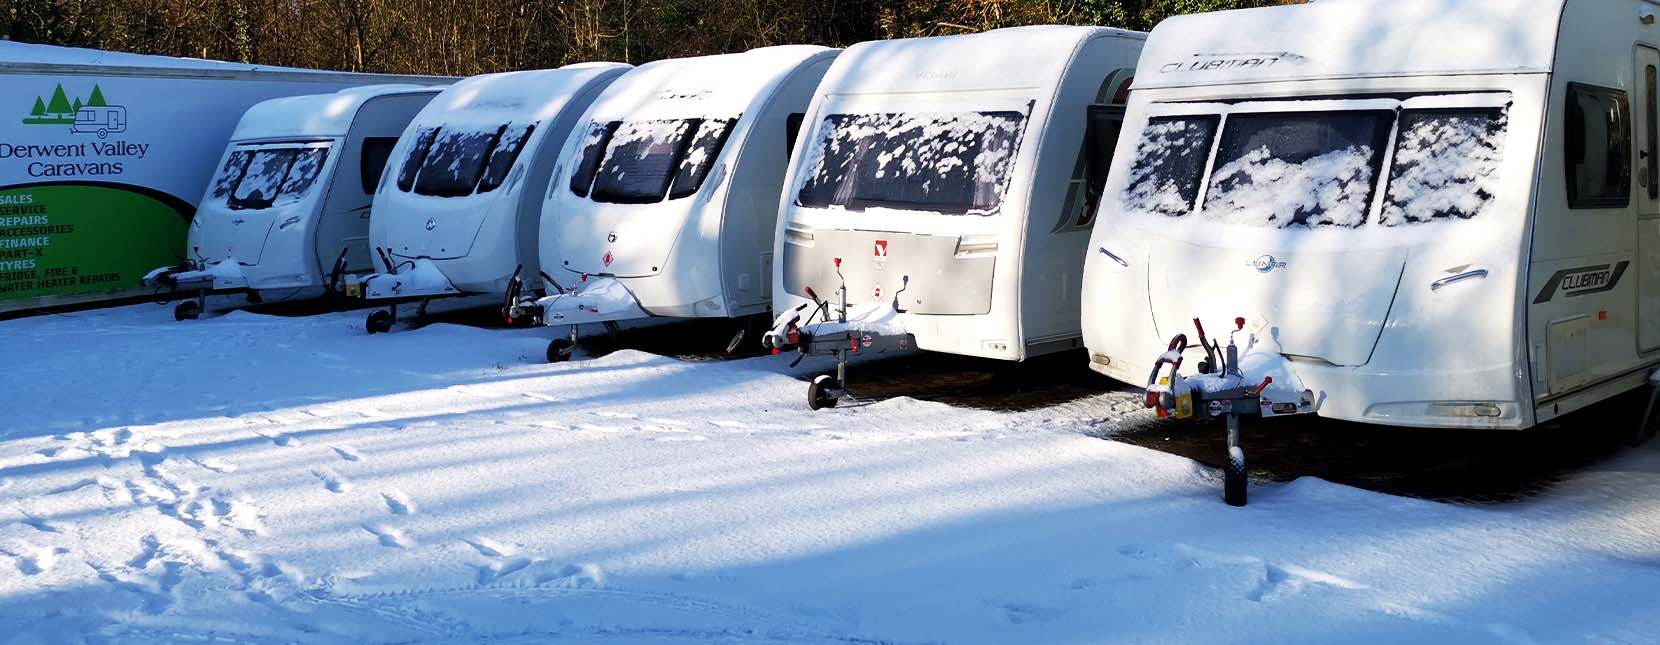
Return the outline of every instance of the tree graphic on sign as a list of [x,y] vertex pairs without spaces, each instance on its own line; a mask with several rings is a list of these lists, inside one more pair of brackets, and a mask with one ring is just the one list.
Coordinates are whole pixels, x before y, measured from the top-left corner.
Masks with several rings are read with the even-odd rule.
[[21,121],[28,125],[70,125],[75,123],[75,115],[84,107],[106,107],[107,103],[100,87],[95,84],[89,98],[84,101],[78,97],[71,100],[60,83],[56,85],[49,100],[37,96],[28,116]]

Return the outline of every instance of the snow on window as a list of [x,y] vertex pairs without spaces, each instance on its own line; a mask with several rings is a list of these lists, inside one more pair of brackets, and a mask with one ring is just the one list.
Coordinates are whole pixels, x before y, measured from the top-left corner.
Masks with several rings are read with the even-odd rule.
[[1456,110],[1411,110],[1403,113],[1385,202],[1379,223],[1390,226],[1431,221],[1440,218],[1473,218],[1490,206],[1496,195],[1508,118],[1501,109],[1460,109]]
[[211,195],[213,199],[217,200],[226,198],[242,178],[253,153],[249,150],[235,150],[228,156],[223,166],[215,176]]
[[1151,118],[1137,148],[1127,187],[1121,197],[1121,204],[1126,211],[1151,213],[1169,216],[1184,216],[1193,209],[1220,119],[1219,114]]
[[648,203],[661,201],[665,196],[687,137],[694,129],[696,122],[684,120],[623,122],[614,132],[594,183],[592,197],[595,201],[618,203]]
[[294,147],[284,149],[263,149],[254,151],[242,178],[230,195],[229,206],[234,209],[260,209],[269,207],[277,195],[283,181],[298,152]]
[[472,194],[478,182],[489,154],[505,126],[496,126],[473,129],[444,129],[435,138],[415,180],[414,190],[418,194],[443,197],[458,197]]
[[943,213],[989,215],[997,211],[1005,191],[1026,118],[1024,114],[1011,111],[990,112],[886,114],[840,114],[827,117],[812,157],[811,169],[798,191],[797,202],[802,206],[822,208],[834,205],[857,211],[872,206]]
[[591,123],[583,142],[579,160],[571,178],[570,187],[573,194],[587,198],[605,151],[611,139],[621,122],[614,121],[607,123]]
[[702,120],[694,134],[673,178],[669,198],[676,199],[692,195],[698,191],[730,134],[736,120],[722,119]]
[[509,124],[502,132],[498,142],[491,154],[478,187],[478,192],[489,192],[503,183],[537,124],[528,123],[526,124]]
[[1233,114],[1225,125],[1201,217],[1236,224],[1281,228],[1334,226],[1357,227],[1365,222],[1379,173],[1384,149],[1396,114],[1391,110],[1366,111],[1251,114]]
[[410,148],[409,154],[400,168],[397,183],[399,190],[406,192],[412,191],[418,172],[423,165],[440,128],[434,127],[428,127],[420,130]]
[[329,150],[326,146],[300,148],[282,184],[274,204],[286,204],[300,201],[315,183],[319,177]]

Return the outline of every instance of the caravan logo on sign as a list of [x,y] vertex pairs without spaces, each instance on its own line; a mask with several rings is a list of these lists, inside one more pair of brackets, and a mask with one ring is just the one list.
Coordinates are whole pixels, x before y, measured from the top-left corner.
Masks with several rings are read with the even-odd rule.
[[875,240],[873,251],[873,260],[876,268],[880,269],[884,268],[888,257],[888,242],[885,240]]
[[55,87],[49,99],[37,95],[28,115],[21,122],[26,125],[40,125],[69,126],[70,132],[78,134],[96,134],[101,140],[112,134],[126,133],[128,122],[127,111],[124,106],[108,104],[99,85],[94,84],[89,97],[84,101],[78,97],[71,101],[60,82]]

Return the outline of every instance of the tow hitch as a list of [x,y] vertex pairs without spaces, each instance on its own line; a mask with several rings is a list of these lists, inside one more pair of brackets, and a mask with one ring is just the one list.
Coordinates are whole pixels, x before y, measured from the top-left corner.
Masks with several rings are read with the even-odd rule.
[[908,288],[909,276],[901,276],[902,288],[893,294],[891,301],[880,300],[856,306],[849,306],[846,279],[842,272],[842,258],[833,258],[840,284],[837,289],[835,302],[820,297],[809,285],[802,290],[813,301],[811,305],[804,303],[780,315],[762,338],[762,345],[776,355],[789,350],[800,353],[789,366],[794,368],[808,355],[833,355],[836,359],[836,376],[819,375],[810,382],[807,395],[809,408],[813,410],[834,407],[844,398],[850,398],[847,386],[847,368],[850,357],[866,352],[880,353],[892,349],[905,350],[912,346],[912,338],[904,328],[900,315],[906,312],[899,305],[899,295]]
[[1234,319],[1235,329],[1229,333],[1229,344],[1224,348],[1209,339],[1199,318],[1193,319],[1199,347],[1206,353],[1195,374],[1187,377],[1180,374],[1185,351],[1194,347],[1185,334],[1178,334],[1155,363],[1146,388],[1145,406],[1154,409],[1160,418],[1208,420],[1226,419],[1228,459],[1224,468],[1224,501],[1230,506],[1244,506],[1247,502],[1247,478],[1246,459],[1240,440],[1241,418],[1247,416],[1272,417],[1314,413],[1313,392],[1300,388],[1285,359],[1278,352],[1264,348],[1254,333],[1249,333],[1244,351],[1237,345],[1235,336],[1244,331],[1246,321],[1243,317]]

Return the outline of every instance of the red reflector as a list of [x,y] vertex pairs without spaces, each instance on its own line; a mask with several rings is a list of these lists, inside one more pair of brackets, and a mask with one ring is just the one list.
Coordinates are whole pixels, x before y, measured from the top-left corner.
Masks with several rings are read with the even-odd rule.
[[1598,314],[1598,320],[1603,321],[1607,320],[1608,316],[1607,310],[1600,310]]

